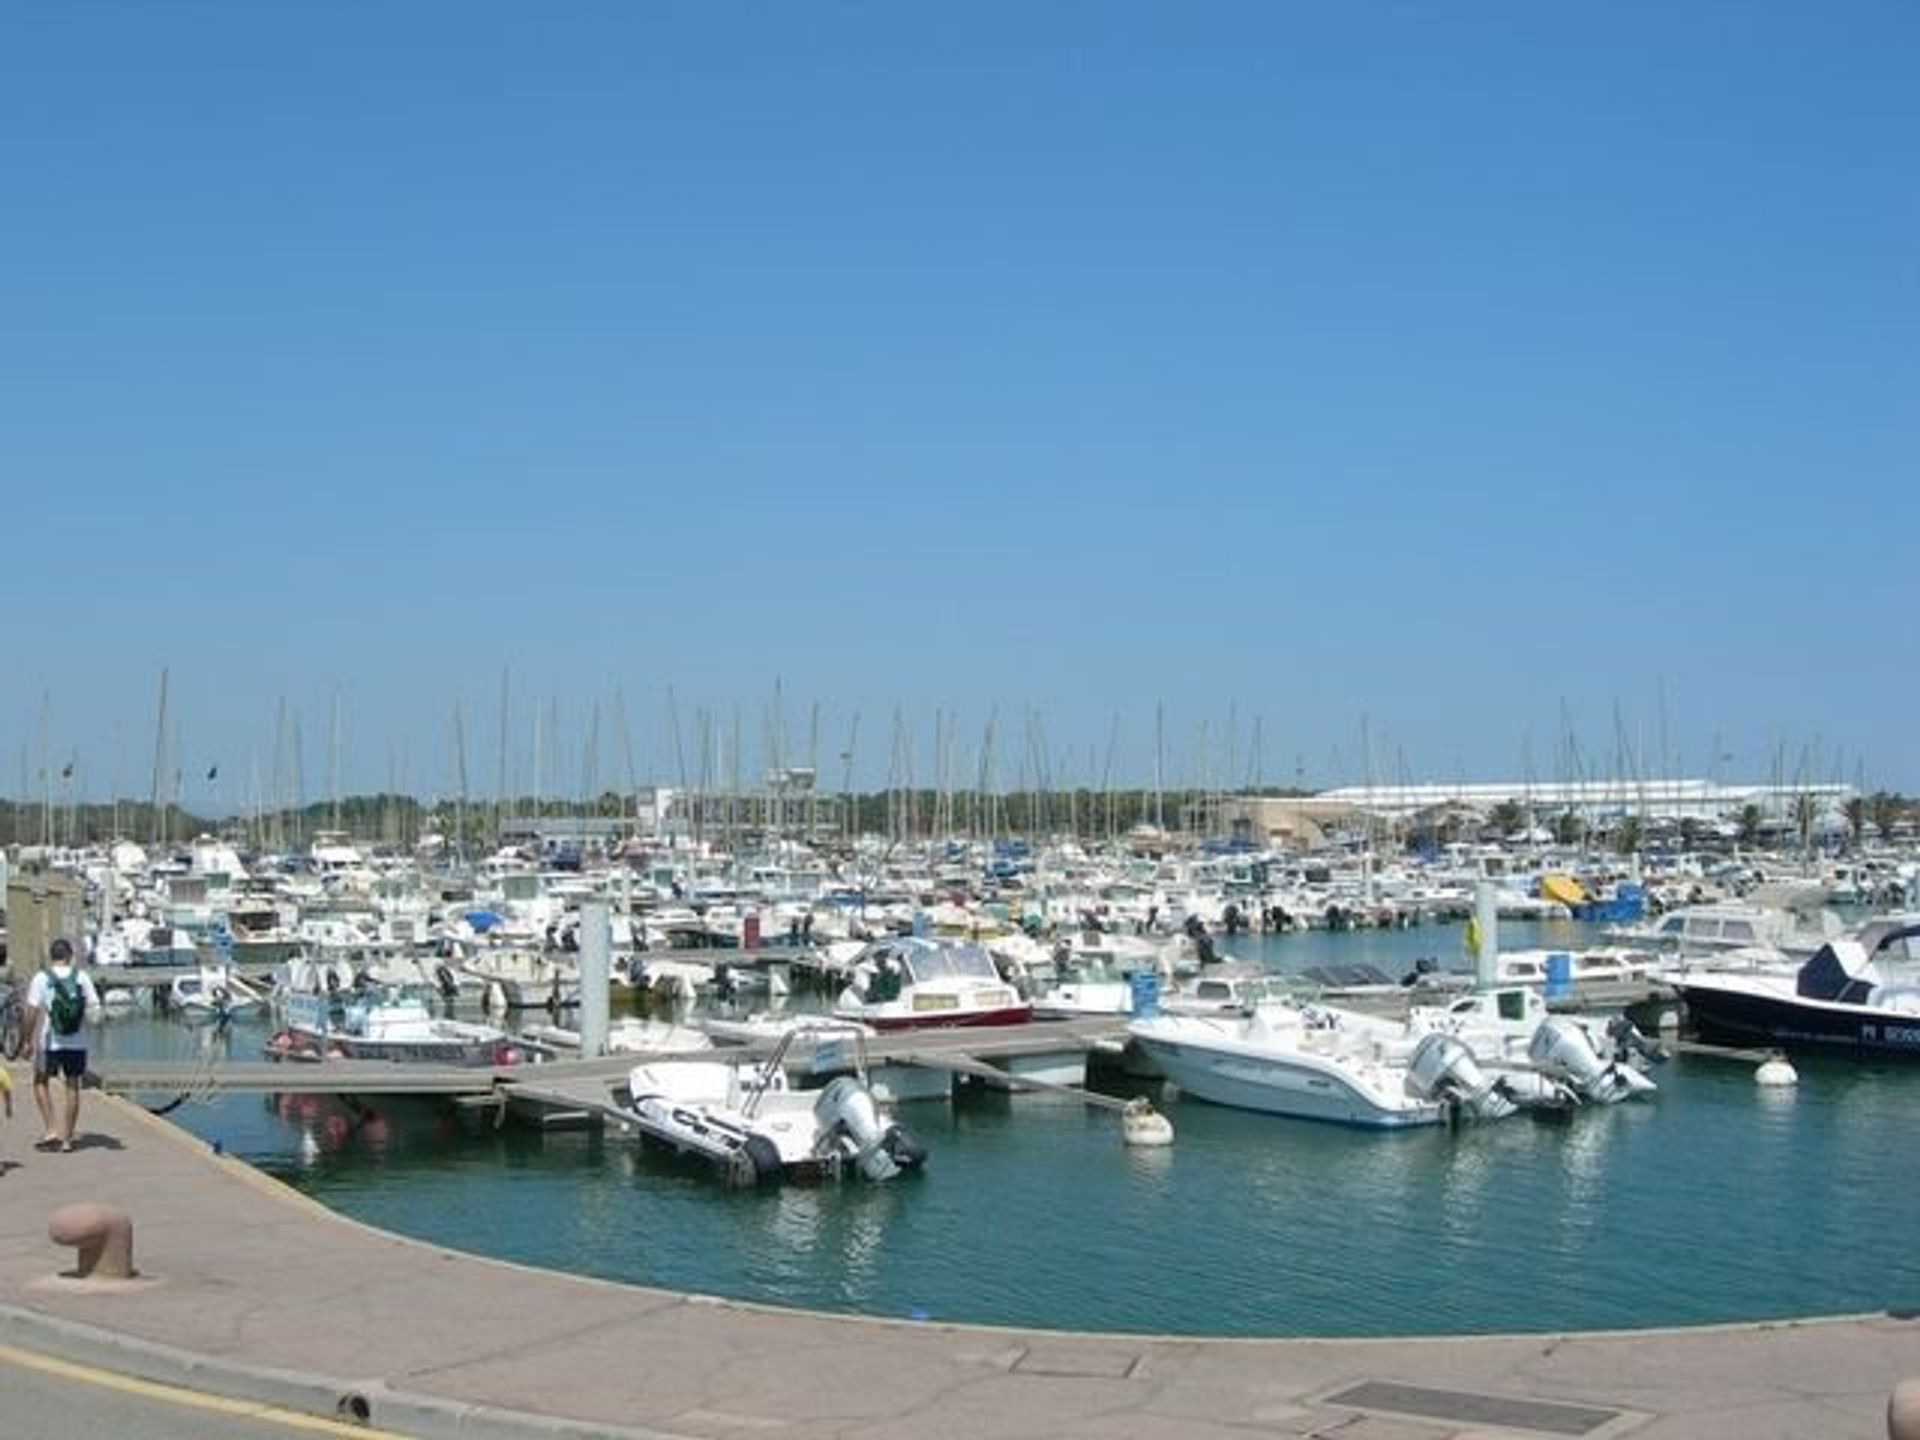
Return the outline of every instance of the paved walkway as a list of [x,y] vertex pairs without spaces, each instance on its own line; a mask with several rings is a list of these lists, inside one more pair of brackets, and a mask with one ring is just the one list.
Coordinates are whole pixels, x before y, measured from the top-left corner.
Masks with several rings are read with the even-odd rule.
[[[650,1434],[717,1439],[846,1440],[909,1435],[939,1440],[1150,1440],[1154,1437],[1340,1436],[1342,1440],[1446,1440],[1544,1434],[1699,1440],[1884,1436],[1886,1396],[1899,1378],[1920,1373],[1920,1321],[1875,1317],[1757,1327],[1548,1337],[1340,1342],[1152,1339],[855,1319],[780,1311],[551,1274],[463,1255],[384,1234],[336,1216],[136,1107],[93,1093],[83,1114],[84,1146],[68,1156],[33,1153],[32,1105],[0,1132],[0,1152],[12,1165],[0,1179],[0,1339],[215,1391],[329,1411],[349,1391],[367,1397],[375,1425],[419,1435]],[[71,1260],[47,1240],[46,1219],[56,1206],[80,1198],[122,1203],[133,1214],[142,1282],[93,1290],[51,1278]]]

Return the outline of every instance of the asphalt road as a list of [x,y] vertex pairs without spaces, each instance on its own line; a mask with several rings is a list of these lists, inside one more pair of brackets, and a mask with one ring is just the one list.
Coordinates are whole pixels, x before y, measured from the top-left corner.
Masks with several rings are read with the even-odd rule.
[[308,1440],[317,1436],[355,1437],[359,1440],[379,1440],[386,1432],[135,1379],[0,1344],[0,1434],[8,1440],[100,1440],[105,1437],[137,1437],[141,1440]]

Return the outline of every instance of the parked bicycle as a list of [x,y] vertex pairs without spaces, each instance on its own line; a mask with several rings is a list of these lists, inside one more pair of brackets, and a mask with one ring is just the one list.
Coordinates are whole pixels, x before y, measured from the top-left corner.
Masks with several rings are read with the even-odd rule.
[[9,981],[0,981],[0,1056],[9,1061],[21,1059],[25,1052],[29,1030],[23,998],[17,986]]

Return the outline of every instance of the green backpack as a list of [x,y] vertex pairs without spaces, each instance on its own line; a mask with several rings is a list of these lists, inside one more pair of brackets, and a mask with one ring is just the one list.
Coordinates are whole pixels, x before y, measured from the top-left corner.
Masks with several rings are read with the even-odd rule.
[[86,1007],[85,997],[75,976],[52,976],[52,990],[48,1010],[49,1021],[55,1034],[63,1037],[77,1034],[84,1022]]

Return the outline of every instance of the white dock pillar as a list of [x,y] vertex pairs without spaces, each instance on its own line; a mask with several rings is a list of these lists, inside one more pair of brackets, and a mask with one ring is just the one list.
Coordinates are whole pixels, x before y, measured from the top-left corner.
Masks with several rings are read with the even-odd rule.
[[1476,888],[1475,923],[1478,943],[1475,959],[1476,984],[1481,988],[1491,988],[1496,982],[1496,959],[1498,952],[1498,916],[1494,885],[1488,881],[1481,881]]
[[579,962],[581,991],[580,1006],[580,1053],[583,1058],[594,1058],[605,1054],[609,1030],[611,933],[608,901],[594,898],[584,903],[581,912]]

